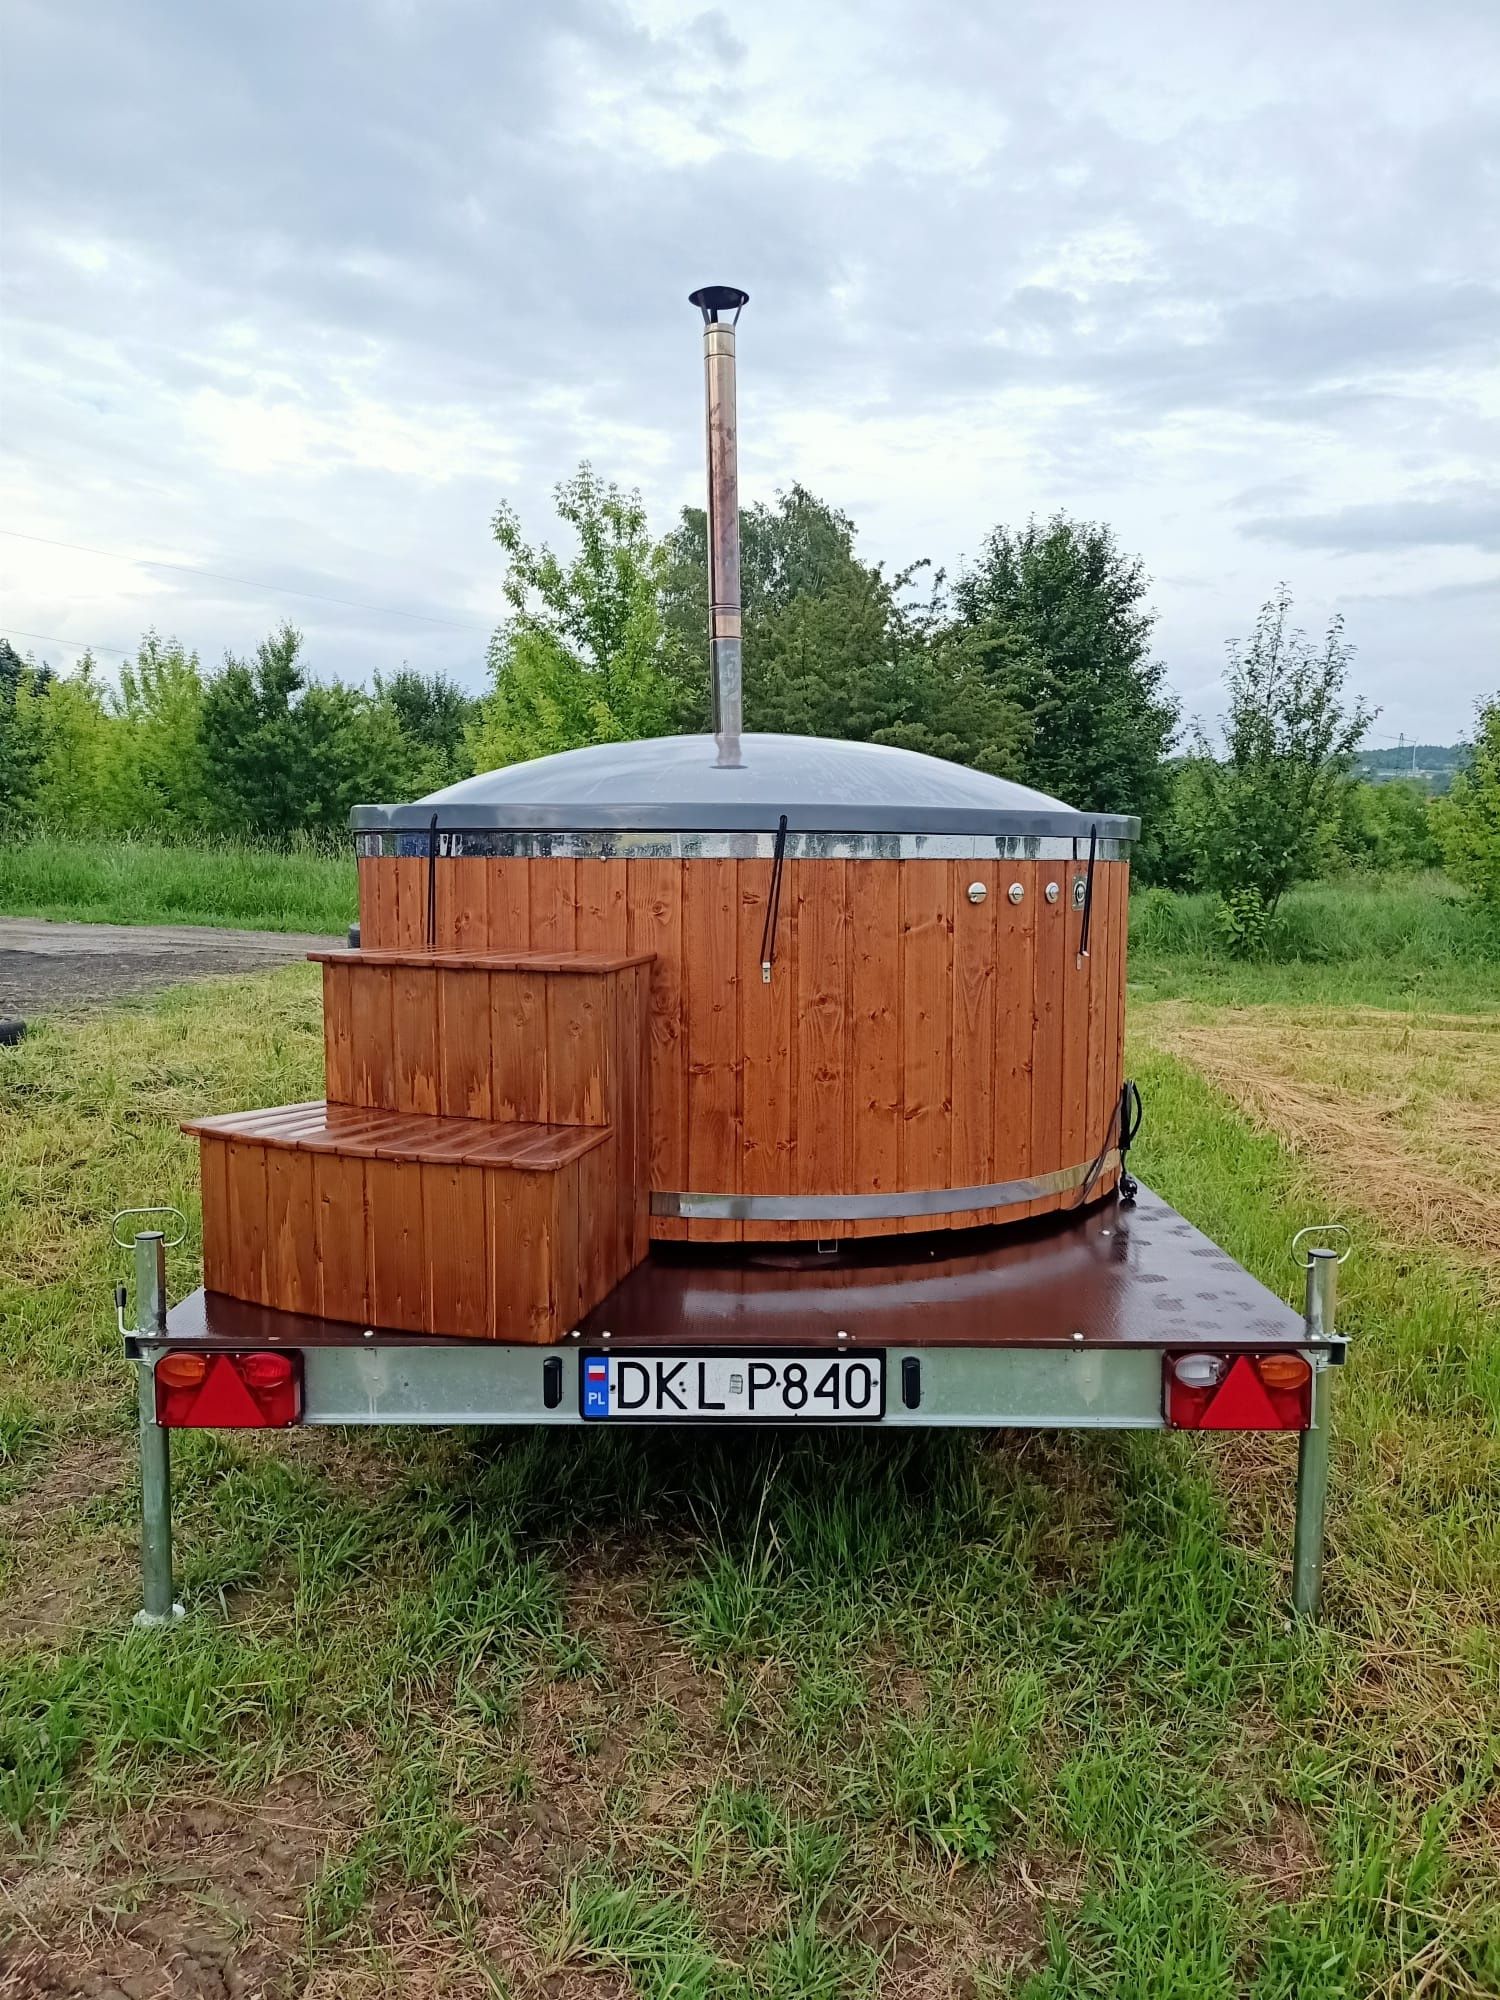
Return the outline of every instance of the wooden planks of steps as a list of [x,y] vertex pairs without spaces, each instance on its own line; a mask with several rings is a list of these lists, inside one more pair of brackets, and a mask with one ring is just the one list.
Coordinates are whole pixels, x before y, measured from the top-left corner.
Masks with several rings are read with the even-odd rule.
[[647,1253],[649,955],[368,952],[314,953],[324,970],[326,1100],[187,1123],[201,1143],[206,1287],[255,1303],[388,1329],[540,1343],[560,1339]]

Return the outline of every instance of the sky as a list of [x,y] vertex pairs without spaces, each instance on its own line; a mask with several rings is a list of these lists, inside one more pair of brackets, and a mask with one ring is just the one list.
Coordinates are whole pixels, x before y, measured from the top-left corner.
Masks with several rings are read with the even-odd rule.
[[217,661],[291,618],[317,671],[360,679],[410,663],[480,686],[504,568],[489,522],[509,499],[534,537],[551,535],[550,489],[581,460],[642,493],[660,530],[703,492],[700,331],[686,292],[710,281],[750,291],[739,335],[742,496],[748,504],[799,480],[855,518],[866,558],[961,567],[994,525],[1059,511],[1108,522],[1151,576],[1157,648],[1188,716],[1218,714],[1225,647],[1282,579],[1310,631],[1343,614],[1359,691],[1382,709],[1372,742],[1454,740],[1500,679],[1500,7],[1495,0],[1082,0],[701,6],[664,0],[132,0],[6,0],[0,34],[0,633],[60,667],[91,643],[107,666],[151,625]]

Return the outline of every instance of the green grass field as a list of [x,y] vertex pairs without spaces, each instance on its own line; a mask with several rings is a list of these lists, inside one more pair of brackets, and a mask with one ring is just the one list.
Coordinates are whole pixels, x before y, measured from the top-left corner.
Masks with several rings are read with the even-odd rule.
[[1239,961],[1225,953],[1215,931],[1215,898],[1153,889],[1137,890],[1131,899],[1131,981],[1142,998],[1199,998],[1224,1004],[1292,1003],[1458,1010],[1500,1008],[1500,951],[1494,936],[1466,898],[1440,875],[1387,878],[1352,877],[1295,888],[1283,901],[1266,958]]
[[315,846],[288,853],[232,842],[187,846],[112,836],[90,841],[69,837],[0,841],[0,915],[112,923],[184,924],[325,934],[342,933],[357,915],[356,872],[351,848],[346,842],[334,850]]
[[[1493,1271],[1359,1216],[1342,1317],[1354,1348],[1338,1393],[1326,1622],[1311,1629],[1286,1616],[1294,1441],[1137,1436],[564,1436],[514,1433],[183,1434],[176,1453],[180,1580],[191,1615],[168,1635],[136,1634],[131,1385],[113,1328],[108,1217],[118,1205],[162,1199],[196,1214],[193,1149],[175,1127],[189,1113],[316,1095],[321,1081],[317,981],[303,966],[48,1028],[0,1055],[0,1340],[0,1561],[0,1994],[71,1993],[101,1967],[118,1991],[825,2000],[854,1995],[1310,2000],[1491,1995],[1500,1989],[1500,1845],[1495,1788],[1500,1736],[1500,1338]],[[1328,1211],[1317,1167],[1252,1128],[1185,1065],[1154,1050],[1142,1001],[1134,1063],[1147,1101],[1141,1172],[1269,1283],[1291,1296],[1290,1234]],[[198,1282],[191,1241],[172,1257],[174,1291]],[[1493,1004],[1487,975],[1472,973],[1469,1006]]]

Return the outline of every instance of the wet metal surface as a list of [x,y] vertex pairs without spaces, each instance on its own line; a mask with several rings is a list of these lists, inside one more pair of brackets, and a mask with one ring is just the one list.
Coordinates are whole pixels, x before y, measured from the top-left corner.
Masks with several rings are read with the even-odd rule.
[[1066,1215],[1019,1227],[853,1243],[834,1257],[790,1246],[699,1253],[658,1249],[583,1321],[581,1333],[632,1345],[791,1342],[836,1343],[838,1332],[871,1345],[912,1347],[984,1345],[1250,1348],[1305,1343],[1303,1319],[1149,1189],[1142,1187],[1134,1205],[1110,1198],[1081,1215]]
[[[893,1348],[1014,1346],[1125,1349],[1202,1347],[1257,1350],[1309,1344],[1302,1317],[1144,1186],[1134,1206],[1110,1198],[1085,1213],[1007,1229],[878,1240],[826,1257],[813,1246],[654,1251],[580,1326],[584,1341],[599,1342],[605,1333],[622,1346],[790,1345],[838,1348],[840,1333],[859,1343]],[[171,1336],[228,1345],[316,1345],[365,1341],[363,1328],[258,1307],[200,1291],[170,1309]],[[432,1345],[433,1337],[373,1331],[380,1345]]]

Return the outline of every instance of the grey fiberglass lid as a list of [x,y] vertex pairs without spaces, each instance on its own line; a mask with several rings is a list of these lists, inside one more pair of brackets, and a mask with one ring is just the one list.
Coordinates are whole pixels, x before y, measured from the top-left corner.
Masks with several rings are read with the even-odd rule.
[[1116,815],[1089,815],[1031,788],[909,749],[796,735],[749,733],[742,737],[743,767],[719,769],[712,735],[675,736],[585,747],[479,774],[408,804],[355,806],[349,822],[355,831],[427,830],[433,822],[443,831],[498,829],[686,831],[774,831],[783,812],[792,831],[949,833],[1086,837],[1094,827],[1102,839],[1138,838],[1139,820]]

